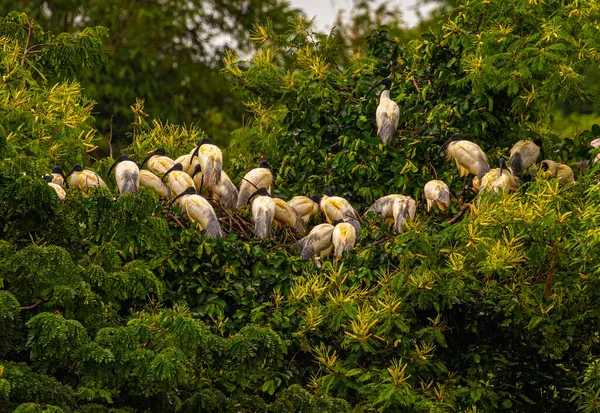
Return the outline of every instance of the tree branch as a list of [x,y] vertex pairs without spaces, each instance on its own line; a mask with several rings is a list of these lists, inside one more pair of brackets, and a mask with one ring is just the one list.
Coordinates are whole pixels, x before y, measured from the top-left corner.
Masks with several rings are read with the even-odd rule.
[[25,64],[26,58],[30,50],[29,45],[31,38],[33,28],[33,24],[29,21],[28,28],[28,33],[24,51],[20,66],[22,67],[23,69]]
[[40,305],[49,301],[54,297],[52,295],[48,297],[43,299],[42,299],[34,304],[29,306],[25,306],[20,308],[20,311],[24,311],[31,310],[36,308]]

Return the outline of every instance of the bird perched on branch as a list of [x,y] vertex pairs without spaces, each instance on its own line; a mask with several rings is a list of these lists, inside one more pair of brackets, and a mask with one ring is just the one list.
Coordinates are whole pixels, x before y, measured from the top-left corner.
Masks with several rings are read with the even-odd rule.
[[265,188],[260,188],[249,197],[249,201],[252,205],[252,214],[255,225],[254,233],[259,238],[265,238],[269,236],[271,232],[272,223],[276,212],[276,204]]
[[519,181],[517,177],[511,173],[509,169],[506,168],[504,158],[499,158],[499,168],[491,169],[481,180],[479,192],[486,190],[493,190],[497,195],[501,191],[507,192],[514,191],[519,185]]
[[287,203],[296,210],[305,223],[308,223],[311,217],[319,212],[320,209],[318,196],[314,195],[310,197],[302,196],[295,196]]
[[169,206],[177,200],[181,207],[186,213],[189,219],[197,223],[202,231],[204,231],[208,237],[215,238],[219,238],[223,236],[218,219],[210,203],[204,198],[196,194],[194,186],[190,186],[177,195],[171,202]]
[[416,215],[416,202],[410,197],[397,194],[391,194],[377,199],[373,205],[366,212],[375,212],[381,215],[388,225],[394,224],[394,230],[398,233],[402,233],[404,224],[407,221],[413,219]]
[[140,185],[143,186],[153,188],[161,198],[168,198],[171,196],[170,189],[162,182],[160,178],[151,172],[142,168],[139,172],[140,174]]
[[385,78],[372,86],[367,93],[367,97],[373,89],[382,85],[385,85],[385,89],[380,93],[380,101],[376,111],[376,121],[378,129],[377,134],[384,144],[392,143],[395,136],[400,114],[398,105],[393,101],[390,98],[391,79]]
[[90,187],[98,186],[107,187],[106,183],[92,170],[84,169],[80,164],[76,164],[66,175],[66,181],[68,185],[73,188],[77,187],[85,191]]
[[450,190],[447,184],[440,180],[431,180],[425,185],[424,190],[424,194],[426,198],[427,206],[427,212],[430,212],[431,206],[437,206],[441,211],[445,211],[446,209],[450,207]]
[[273,184],[273,176],[268,164],[265,160],[261,160],[258,168],[253,169],[244,176],[240,182],[240,187],[237,204],[237,208],[240,208],[248,204],[249,196],[262,187],[265,189],[270,196]]
[[140,170],[147,162],[148,165],[148,169],[155,174],[162,176],[170,169],[174,166],[175,162],[170,158],[166,156],[166,151],[162,146],[149,154],[142,162],[140,166]]
[[334,230],[334,226],[330,224],[319,224],[312,229],[309,234],[301,239],[295,244],[295,248],[301,252],[301,258],[307,260],[317,255],[321,258],[323,258],[330,254],[333,249],[332,236]]
[[541,139],[537,139],[534,141],[519,141],[511,148],[508,166],[511,172],[518,175],[525,173],[534,165],[542,151],[542,144]]
[[177,163],[172,166],[173,167],[166,171],[161,180],[163,183],[166,177],[167,179],[167,185],[171,191],[171,194],[176,197],[185,190],[190,187],[194,187],[194,181],[187,173],[182,171],[183,168],[181,164]]
[[54,190],[58,196],[59,200],[64,200],[66,196],[66,192],[62,186],[58,184],[53,182],[53,179],[51,175],[47,174],[43,176],[43,178],[48,184]]
[[323,212],[328,223],[332,223],[337,220],[349,223],[355,228],[356,233],[356,237],[358,237],[360,233],[361,227],[359,215],[349,202],[344,198],[333,195],[332,191],[329,188],[324,196],[323,194],[319,199],[316,195],[314,201],[318,200],[320,207]]
[[470,174],[474,175],[481,179],[490,169],[487,156],[479,146],[473,142],[467,140],[463,140],[460,134],[456,133],[442,145],[442,150],[446,149],[446,157],[449,161],[454,160],[458,169],[460,177],[466,177]]
[[306,233],[306,224],[295,209],[283,200],[278,198],[273,198],[275,205],[274,226],[276,228],[280,225],[286,225],[293,229],[297,233],[302,235]]
[[127,154],[123,154],[113,163],[108,172],[109,176],[113,169],[115,170],[115,179],[119,190],[119,194],[122,195],[129,192],[136,194],[140,184],[140,171],[138,166],[134,162],[130,161]]
[[334,253],[334,257],[338,258],[342,256],[343,252],[350,252],[354,248],[356,240],[356,233],[355,229],[351,224],[338,220],[333,222],[334,229],[332,233],[332,242]]
[[223,160],[221,151],[217,146],[210,144],[210,138],[204,138],[198,142],[197,146],[192,153],[191,162],[192,168],[194,158],[197,157],[202,170],[204,182],[205,182],[209,189],[211,189],[220,183]]

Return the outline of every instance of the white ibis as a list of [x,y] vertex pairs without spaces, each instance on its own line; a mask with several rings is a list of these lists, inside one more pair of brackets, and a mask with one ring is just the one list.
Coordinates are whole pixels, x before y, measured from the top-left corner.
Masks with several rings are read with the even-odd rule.
[[127,154],[123,154],[113,163],[108,172],[108,176],[114,168],[115,172],[115,179],[119,190],[119,194],[123,195],[126,193],[131,193],[136,194],[140,184],[140,171],[138,165],[130,160]]
[[499,168],[492,169],[481,178],[479,192],[486,190],[491,190],[497,194],[501,192],[509,192],[516,189],[519,185],[518,178],[511,173],[505,166],[504,158],[499,158]]
[[349,223],[355,228],[357,237],[359,236],[361,227],[358,213],[346,199],[336,196],[327,195],[332,193],[328,189],[327,193],[320,198],[320,207],[323,212],[328,223],[332,223],[337,220]]
[[339,221],[334,221],[334,229],[332,233],[332,237],[331,241],[333,246],[334,251],[334,255],[337,259],[342,256],[343,252],[350,252],[354,248],[356,240],[356,233],[355,228],[350,224],[345,222]]
[[66,192],[62,186],[58,184],[53,182],[53,177],[47,174],[43,176],[43,178],[48,184],[56,193],[59,199],[60,200],[64,200],[66,196]]
[[158,176],[147,170],[143,169],[139,171],[140,175],[140,185],[143,186],[153,188],[161,198],[169,198],[171,195],[170,190],[161,180]]
[[148,155],[142,162],[140,166],[140,169],[147,163],[150,171],[157,175],[162,176],[170,169],[174,166],[175,162],[170,158],[166,156],[166,152],[164,148],[160,147],[155,150]]
[[321,258],[323,258],[330,254],[333,249],[332,236],[334,230],[334,226],[330,224],[321,224],[314,227],[309,233],[309,234],[298,241],[295,246],[301,253],[301,258],[307,260],[317,255]]
[[177,195],[170,204],[177,200],[182,208],[190,219],[198,224],[200,228],[208,237],[215,238],[219,238],[223,236],[219,222],[213,208],[207,200],[201,196],[195,194],[195,188],[190,186]]
[[65,185],[65,175],[61,167],[57,166],[54,166],[52,170],[52,175],[51,173],[52,181],[52,182],[59,185],[62,187],[66,186]]
[[220,183],[222,169],[223,159],[221,150],[217,146],[210,144],[210,138],[205,138],[200,140],[197,146],[192,153],[192,165],[193,163],[193,159],[197,156],[201,167],[205,183],[211,190]]
[[440,180],[431,180],[425,185],[424,190],[424,194],[426,199],[427,205],[427,212],[429,212],[433,206],[437,206],[441,211],[444,211],[451,206],[450,205],[451,200],[450,197],[450,192],[449,188],[447,184]]
[[177,196],[185,190],[190,187],[194,187],[194,181],[187,173],[182,171],[182,165],[177,163],[172,166],[173,167],[166,171],[161,180],[164,182],[165,178],[168,178],[167,185],[171,191],[172,196]]
[[318,196],[314,195],[313,194],[312,198],[304,196],[295,196],[287,203],[296,210],[305,223],[308,223],[311,217],[319,212],[320,209]]
[[534,142],[530,141],[519,141],[511,148],[508,166],[512,173],[520,174],[526,171],[535,164],[541,152],[541,146],[542,144],[540,139],[536,139]]
[[301,234],[305,234],[307,229],[306,224],[295,209],[283,200],[278,198],[273,198],[275,205],[274,226],[277,228],[279,224],[286,225],[293,229],[296,233]]
[[404,224],[407,221],[413,219],[416,215],[416,202],[410,197],[397,194],[391,194],[377,199],[367,212],[375,212],[381,215],[384,220],[388,225],[393,224],[394,228],[397,233],[402,233]]
[[367,93],[367,97],[371,91],[378,86],[385,85],[385,89],[380,93],[380,101],[376,111],[376,121],[378,129],[378,135],[384,144],[392,143],[395,136],[400,114],[398,105],[393,101],[389,97],[391,85],[391,79],[385,78],[371,87]]
[[276,205],[274,201],[270,196],[265,188],[260,188],[250,196],[249,201],[252,205],[252,214],[255,225],[254,233],[259,238],[265,238],[270,235],[272,223],[276,212]]
[[273,183],[273,176],[268,164],[265,160],[261,160],[258,168],[253,169],[246,174],[242,179],[240,183],[240,187],[237,204],[237,209],[247,205],[250,195],[260,188],[265,188],[268,194],[271,194]]
[[66,179],[67,183],[70,187],[77,187],[85,191],[90,187],[100,186],[107,187],[106,183],[97,175],[94,171],[85,169],[85,171],[80,164],[76,164],[66,175]]

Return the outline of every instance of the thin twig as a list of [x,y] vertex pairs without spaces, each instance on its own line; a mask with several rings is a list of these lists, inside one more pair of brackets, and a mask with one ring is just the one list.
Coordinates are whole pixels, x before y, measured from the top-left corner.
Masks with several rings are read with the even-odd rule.
[[108,142],[109,144],[109,155],[111,159],[113,156],[112,138],[113,136],[113,122],[114,114],[111,114],[110,123],[110,133]]
[[460,210],[459,212],[456,216],[451,219],[450,219],[446,221],[450,224],[453,224],[460,220],[460,219],[467,209],[469,209],[471,205],[470,203],[466,203],[462,205]]
[[30,50],[29,45],[31,38],[32,33],[33,25],[30,21],[29,23],[28,28],[28,33],[24,51],[20,66],[22,67],[23,69],[25,64],[26,58]]
[[235,219],[231,213],[224,207],[220,203],[216,203],[221,210],[225,212],[228,216],[236,225],[239,229],[242,234],[247,238],[245,239],[250,239],[250,238],[246,232],[243,227],[239,222],[239,221]]
[[181,226],[181,228],[185,229],[185,227],[173,214],[169,213],[168,216],[174,220],[175,222]]
[[31,310],[36,308],[40,305],[49,301],[54,297],[52,295],[48,297],[43,299],[42,299],[34,304],[29,306],[25,306],[20,308],[20,311],[24,311]]

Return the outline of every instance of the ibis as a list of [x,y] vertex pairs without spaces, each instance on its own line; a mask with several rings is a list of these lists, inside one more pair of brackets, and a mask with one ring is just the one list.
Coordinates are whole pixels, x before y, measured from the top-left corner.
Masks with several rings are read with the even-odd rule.
[[128,154],[123,154],[113,163],[108,172],[108,176],[114,168],[115,172],[115,179],[119,190],[119,194],[123,195],[126,193],[137,193],[140,183],[140,171],[137,164],[129,160]]
[[384,85],[385,89],[381,92],[379,104],[376,111],[376,121],[378,129],[377,134],[384,144],[392,143],[395,136],[400,114],[398,105],[393,101],[390,98],[391,79],[385,78],[371,87],[367,93],[367,97],[371,91],[377,87]]
[[511,148],[508,166],[511,172],[518,175],[528,171],[536,162],[541,152],[541,148],[542,144],[540,139],[537,139],[533,142],[520,140]]
[[437,206],[441,211],[445,211],[446,209],[450,207],[450,190],[447,184],[440,180],[431,180],[425,185],[424,190],[424,194],[426,199],[427,205],[427,212],[429,212],[433,206]]
[[274,201],[270,196],[265,188],[260,188],[249,197],[249,201],[252,205],[252,214],[255,225],[254,233],[259,238],[265,238],[270,235],[272,223],[276,212],[276,205]]
[[406,221],[414,219],[416,215],[416,202],[410,197],[397,194],[391,194],[377,199],[371,207],[367,211],[367,213],[374,212],[379,213],[388,225],[393,224],[394,228],[397,233],[402,233],[404,224]]
[[59,166],[54,166],[52,169],[52,182],[59,185],[62,187],[66,186],[65,185],[65,175],[61,167]]
[[59,200],[64,200],[66,196],[66,192],[62,186],[54,182],[53,181],[53,177],[47,174],[43,176],[43,178],[48,184],[54,190],[58,196]]
[[250,195],[260,188],[265,188],[268,194],[271,194],[273,183],[273,175],[266,160],[261,160],[258,168],[253,169],[246,174],[241,180],[237,203],[237,209],[247,205]]
[[185,190],[190,187],[194,187],[194,181],[187,173],[182,171],[183,168],[181,164],[175,163],[170,169],[166,171],[161,180],[164,182],[165,178],[168,178],[167,185],[171,191],[172,195],[177,196]]
[[207,197],[209,197],[209,190],[208,186],[204,184],[204,180],[203,175],[201,171],[201,166],[198,164],[196,164],[192,173],[190,176],[192,177],[194,184],[196,188],[197,194]]
[[296,210],[283,200],[278,198],[273,198],[275,205],[274,226],[277,228],[279,224],[287,225],[293,229],[297,233],[302,235],[306,233],[306,224]]
[[210,144],[210,138],[205,138],[200,140],[197,146],[192,153],[191,159],[197,156],[201,167],[205,183],[211,190],[220,183],[222,169],[223,159],[221,150],[217,146]]
[[197,195],[194,187],[190,186],[177,195],[171,202],[172,203],[177,200],[182,208],[186,213],[189,219],[197,223],[200,228],[208,237],[215,238],[219,238],[223,236],[218,219],[213,208],[207,200],[201,196]]
[[356,233],[355,228],[350,224],[339,220],[333,222],[334,228],[331,240],[333,247],[335,257],[338,258],[342,256],[343,252],[350,252],[354,248],[356,240]]
[[308,260],[317,255],[321,258],[323,258],[330,254],[333,249],[332,236],[334,230],[334,226],[330,224],[319,224],[312,229],[309,233],[295,244],[296,249],[300,251],[302,259]]
[[490,169],[487,157],[483,151],[478,145],[471,141],[463,140],[460,134],[456,133],[442,145],[442,150],[446,149],[446,157],[449,161],[454,160],[458,169],[460,177],[465,177],[463,185],[463,191],[467,184],[469,174],[475,175],[480,181]]
[[155,174],[162,176],[170,169],[174,166],[175,162],[170,158],[166,156],[166,150],[162,147],[161,147],[150,153],[141,163],[140,170],[147,162],[148,166],[148,169]]
[[499,158],[499,168],[492,169],[481,178],[479,192],[486,190],[493,190],[497,194],[501,192],[508,192],[516,189],[519,185],[518,178],[511,173],[510,170],[505,167],[505,162],[504,158]]
[[311,217],[319,212],[320,209],[318,196],[314,195],[310,197],[302,196],[295,196],[287,203],[296,210],[305,223],[308,223]]
[[158,176],[148,170],[143,169],[139,171],[140,183],[141,186],[149,187],[155,190],[160,197],[165,198],[170,198],[170,190],[161,180]]
[[543,160],[541,163],[541,167],[544,172],[546,176],[559,179],[561,183],[575,183],[573,170],[568,165],[560,163],[557,163],[551,160]]
[[355,228],[357,237],[359,236],[361,227],[358,213],[346,199],[336,196],[329,196],[333,194],[328,190],[326,194],[321,196],[319,204],[321,209],[323,212],[328,223],[332,223],[337,220],[350,223]]
[[66,175],[66,179],[67,183],[70,187],[77,187],[85,191],[87,188],[97,186],[107,187],[104,181],[93,171],[85,169],[85,171],[80,164],[76,164]]
[[[596,149],[600,148],[600,138],[598,138],[591,141],[590,146],[595,149]],[[599,153],[594,157],[593,162],[594,163],[598,162],[600,159],[600,153]]]

